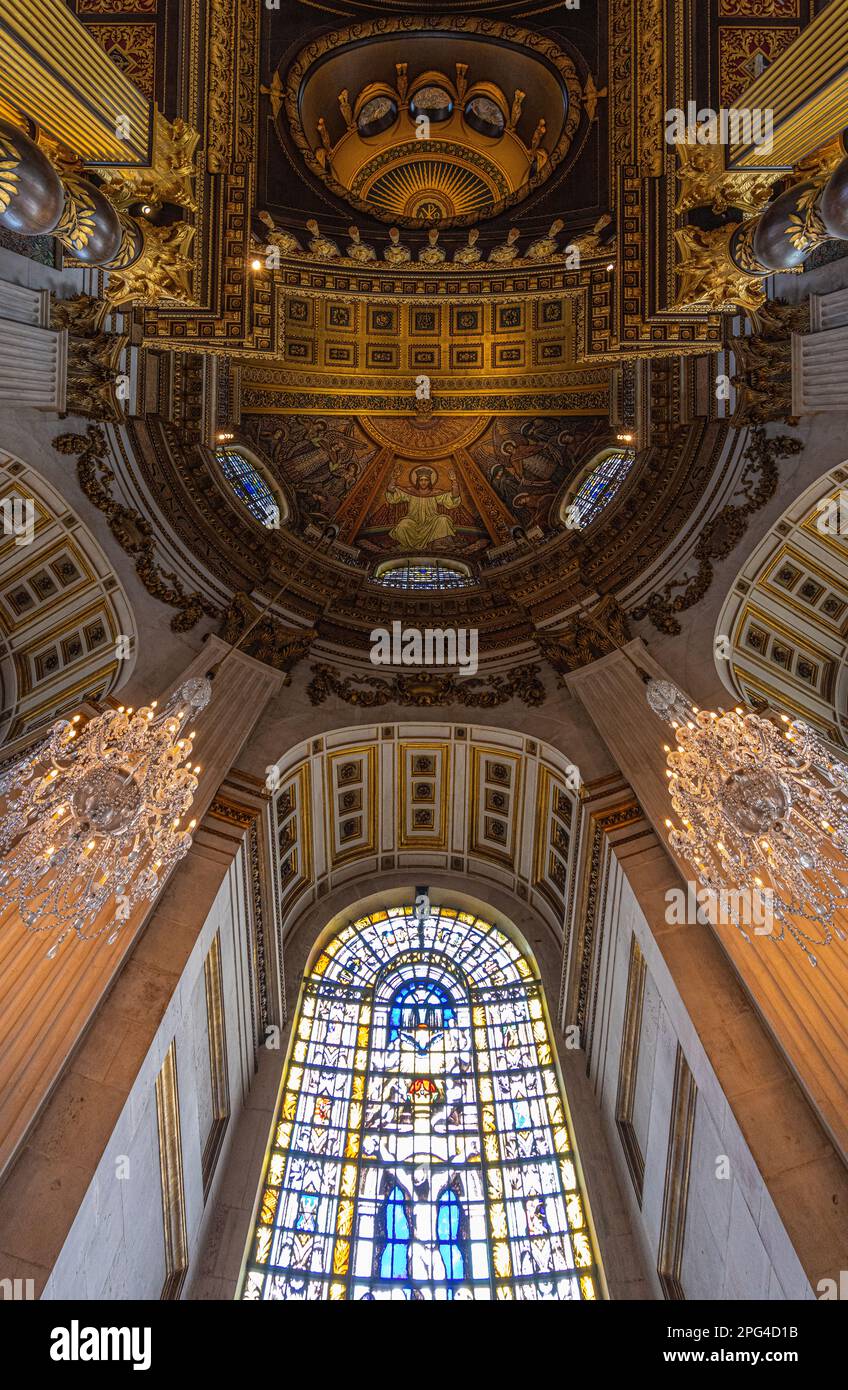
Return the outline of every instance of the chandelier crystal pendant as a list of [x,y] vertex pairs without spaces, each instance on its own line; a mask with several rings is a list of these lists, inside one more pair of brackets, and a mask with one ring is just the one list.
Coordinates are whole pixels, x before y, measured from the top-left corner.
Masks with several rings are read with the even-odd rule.
[[16,908],[26,928],[34,933],[59,931],[47,954],[51,959],[70,934],[89,941],[109,932],[108,943],[114,942],[135,904],[152,899],[172,868],[190,849],[195,820],[180,828],[197,790],[199,766],[192,766],[194,732],[182,736],[187,723],[210,702],[212,681],[206,676],[183,682],[160,713],[154,704],[137,709],[109,709],[79,728],[80,716],[56,722],[46,740],[0,776],[0,794],[6,805],[0,833],[0,903]]
[[834,936],[847,939],[833,919],[837,911],[848,906],[848,766],[831,755],[817,735],[806,724],[782,714],[779,722],[739,707],[730,713],[698,710],[671,682],[650,680],[647,689],[648,705],[675,730],[676,747],[666,746],[670,798],[681,827],[667,821],[671,847],[695,867],[700,883],[721,903],[721,914],[751,940],[746,927],[780,942],[788,932],[814,966],[818,963],[810,947],[830,945]]

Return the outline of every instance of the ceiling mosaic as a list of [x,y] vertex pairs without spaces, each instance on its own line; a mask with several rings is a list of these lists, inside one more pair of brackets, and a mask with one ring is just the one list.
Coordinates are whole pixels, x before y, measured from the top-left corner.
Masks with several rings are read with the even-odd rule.
[[342,541],[376,557],[423,553],[473,557],[510,540],[515,525],[545,535],[553,529],[558,500],[595,452],[611,439],[607,420],[471,416],[359,417],[259,417],[250,420],[254,438],[292,499],[301,525],[335,523]]

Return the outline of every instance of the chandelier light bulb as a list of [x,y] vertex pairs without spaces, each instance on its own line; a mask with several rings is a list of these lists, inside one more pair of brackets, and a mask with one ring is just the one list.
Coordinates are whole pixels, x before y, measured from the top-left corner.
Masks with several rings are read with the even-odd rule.
[[70,934],[89,941],[109,931],[108,942],[116,940],[133,907],[154,897],[170,869],[188,852],[196,819],[182,832],[179,821],[194,801],[199,768],[191,769],[192,742],[177,738],[185,721],[207,706],[213,689],[206,677],[186,681],[159,714],[154,703],[135,712],[132,708],[109,709],[88,722],[77,735],[76,719],[57,721],[46,740],[0,776],[0,796],[5,800],[5,815],[0,830],[0,904],[15,908],[28,931],[58,933],[47,955],[51,959]]

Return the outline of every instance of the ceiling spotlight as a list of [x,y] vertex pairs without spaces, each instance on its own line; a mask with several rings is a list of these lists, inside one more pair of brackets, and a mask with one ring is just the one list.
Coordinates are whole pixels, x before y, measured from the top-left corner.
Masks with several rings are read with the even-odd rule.
[[143,204],[141,210],[144,215],[150,215],[152,212],[152,208],[150,204]]
[[606,269],[608,273],[614,271],[616,263],[612,262],[607,265]]
[[633,433],[619,433],[616,437],[618,442],[627,443],[632,443],[634,438]]
[[259,271],[262,267],[262,263],[261,259],[257,258],[253,258],[251,261],[251,269],[254,271]]

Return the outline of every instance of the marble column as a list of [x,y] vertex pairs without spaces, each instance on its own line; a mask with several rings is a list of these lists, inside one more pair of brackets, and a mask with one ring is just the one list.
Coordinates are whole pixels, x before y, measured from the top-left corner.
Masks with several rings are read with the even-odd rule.
[[[201,927],[205,916],[192,910],[218,889],[226,868],[201,859],[192,850],[173,872],[153,905],[140,906],[121,930],[117,941],[109,947],[106,934],[94,941],[66,941],[53,961],[45,957],[45,937],[28,933],[12,909],[6,910],[0,932],[0,1173],[6,1169],[50,1094],[49,1112],[73,1103],[62,1091],[61,1079],[70,1057],[97,1013],[99,1019],[117,997],[116,983],[126,964],[130,969],[139,950],[143,953],[151,940],[159,941],[159,963],[153,978],[137,985],[149,997],[151,1017],[167,1006],[168,955],[181,950]],[[199,823],[269,701],[285,681],[283,673],[235,651],[216,675],[213,699],[197,718],[195,748],[202,771],[192,813]],[[176,683],[204,674],[229,648],[213,636]],[[158,916],[179,900],[178,926],[161,934],[156,927]],[[110,1025],[113,1037],[121,1034],[120,1005]],[[92,1105],[89,1118],[94,1125],[105,1117]],[[49,1113],[41,1119],[50,1127]]]
[[[791,942],[777,942],[761,936],[746,942],[734,926],[713,924],[713,931],[838,1152],[848,1158],[848,1037],[845,1030],[845,1002],[848,997],[848,944],[837,941],[817,953],[819,963],[815,969]],[[672,742],[669,729],[647,706],[644,684],[632,663],[620,652],[615,652],[569,676],[567,685],[584,706],[684,879],[697,885],[692,868],[670,850],[665,822],[672,813],[667,789],[664,744]],[[638,639],[626,649],[649,675],[670,679]]]

